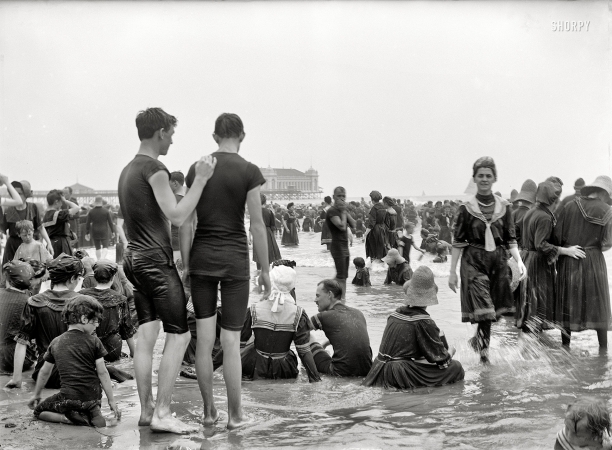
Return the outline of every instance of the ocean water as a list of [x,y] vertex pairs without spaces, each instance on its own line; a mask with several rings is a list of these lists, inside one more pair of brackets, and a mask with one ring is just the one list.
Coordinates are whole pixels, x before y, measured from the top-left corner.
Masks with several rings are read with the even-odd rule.
[[[214,378],[214,396],[223,416],[215,428],[186,436],[155,434],[145,427],[138,427],[139,404],[134,380],[116,386],[115,394],[124,415],[117,426],[99,430],[34,421],[26,405],[34,387],[27,372],[23,378],[28,380],[20,390],[0,390],[0,439],[3,448],[63,448],[164,449],[339,448],[490,449],[495,448],[550,449],[562,425],[565,407],[580,395],[603,397],[609,404],[612,366],[607,353],[599,351],[595,331],[573,333],[571,352],[562,350],[559,330],[546,331],[540,340],[518,335],[512,320],[503,318],[493,326],[491,365],[483,366],[465,342],[476,330],[472,325],[461,323],[459,294],[453,293],[447,286],[450,262],[435,265],[430,254],[419,261],[412,261],[413,269],[424,263],[433,270],[439,290],[439,304],[427,310],[457,350],[456,358],[463,364],[466,374],[464,382],[438,388],[421,388],[406,392],[362,387],[359,379],[338,379],[325,376],[323,382],[310,384],[303,368],[297,380],[243,382],[243,402],[245,411],[253,420],[253,426],[234,432],[225,431],[227,403],[222,370],[216,372]],[[388,315],[404,303],[401,286],[384,286],[385,267],[375,264],[371,269],[372,288],[351,286],[354,268],[349,271],[347,305],[361,309],[366,317],[373,354],[377,352]],[[336,275],[333,260],[320,241],[320,234],[300,233],[300,246],[281,249],[283,257],[297,261],[297,301],[311,316],[317,312],[313,299],[317,281]],[[185,421],[197,423],[202,411],[202,400],[195,380],[178,378],[172,410]],[[355,239],[350,257],[365,256],[364,243]],[[154,369],[158,366],[163,344],[162,334],[156,347]],[[16,422],[16,428],[6,430],[1,424],[3,420]],[[133,363],[125,359],[118,366],[130,371]],[[5,384],[10,377],[0,375],[0,383]],[[250,300],[257,301],[258,295],[253,289]],[[110,413],[103,398],[103,413]],[[612,267],[609,252],[606,256],[608,267]],[[45,389],[43,396],[54,393]],[[415,260],[419,254],[413,250]]]

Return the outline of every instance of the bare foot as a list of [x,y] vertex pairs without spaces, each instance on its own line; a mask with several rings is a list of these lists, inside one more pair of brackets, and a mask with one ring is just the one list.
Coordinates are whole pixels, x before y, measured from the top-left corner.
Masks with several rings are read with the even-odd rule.
[[147,407],[141,407],[141,413],[140,418],[138,422],[138,426],[150,426],[152,421],[152,419],[154,412],[154,403],[152,403]]
[[234,430],[250,425],[254,423],[254,421],[245,415],[243,415],[239,418],[233,418],[229,419],[227,425],[227,429],[231,431]]
[[214,425],[219,419],[220,415],[219,413],[214,406],[212,406],[212,410],[210,415],[203,414],[202,418],[202,422],[205,427],[209,427]]
[[169,415],[163,418],[159,418],[154,415],[151,421],[150,429],[154,432],[163,432],[181,434],[185,434],[198,431],[199,427],[197,426],[187,424],[174,417]]

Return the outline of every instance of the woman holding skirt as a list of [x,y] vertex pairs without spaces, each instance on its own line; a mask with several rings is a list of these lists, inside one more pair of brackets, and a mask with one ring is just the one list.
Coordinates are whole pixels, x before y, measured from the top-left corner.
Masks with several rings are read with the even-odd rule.
[[491,333],[491,323],[503,314],[515,311],[513,295],[510,286],[510,276],[504,247],[508,247],[512,256],[517,262],[522,280],[525,276],[525,267],[518,252],[511,212],[511,204],[502,198],[492,193],[492,185],[497,179],[496,165],[491,157],[481,157],[473,164],[473,179],[477,186],[477,194],[459,208],[456,217],[449,286],[455,293],[458,285],[457,264],[461,256],[461,303],[462,321],[478,324],[476,335],[470,339],[470,344],[475,351],[480,353],[481,362],[489,363],[488,352]]

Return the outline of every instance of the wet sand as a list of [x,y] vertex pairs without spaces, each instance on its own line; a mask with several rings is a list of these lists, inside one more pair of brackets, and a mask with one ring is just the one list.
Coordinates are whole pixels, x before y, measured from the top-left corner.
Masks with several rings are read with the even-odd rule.
[[[297,380],[243,382],[243,402],[246,413],[254,419],[254,425],[232,433],[225,430],[227,405],[221,368],[214,374],[214,394],[222,416],[217,426],[188,436],[152,433],[147,427],[138,427],[139,403],[134,380],[115,385],[115,395],[124,416],[116,426],[98,430],[36,421],[26,406],[34,386],[30,372],[24,373],[24,386],[19,390],[0,390],[0,441],[2,449],[46,449],[81,448],[145,449],[314,448],[403,448],[426,449],[453,448],[497,448],[550,449],[561,426],[566,405],[579,395],[593,395],[608,399],[612,385],[611,364],[607,355],[599,353],[595,331],[573,333],[570,354],[561,349],[560,331],[546,331],[541,342],[519,337],[511,319],[502,319],[494,325],[490,366],[481,366],[476,355],[467,348],[466,340],[474,333],[474,326],[460,322],[459,294],[452,293],[447,285],[448,264],[433,264],[431,254],[420,261],[413,261],[413,268],[426,263],[434,271],[439,289],[439,305],[427,309],[458,351],[456,357],[464,366],[466,377],[464,382],[439,388],[421,388],[407,393],[360,387],[360,379],[334,379],[326,376],[322,382],[310,384],[303,368]],[[355,270],[350,270],[347,304],[361,309],[366,316],[373,352],[377,352],[388,314],[403,303],[400,286],[383,286],[384,272],[381,267],[374,267],[371,274],[373,288],[359,288],[349,285]],[[281,248],[282,256],[298,262],[297,302],[311,315],[317,312],[313,299],[317,281],[334,275],[332,257],[319,245],[320,235],[301,233],[299,248]],[[202,402],[196,381],[178,377],[172,410],[183,420],[197,424],[202,411]],[[161,334],[157,344],[154,369],[158,366],[164,340]],[[350,248],[352,257],[364,255],[363,243]],[[132,373],[132,360],[126,359],[117,366]],[[111,415],[103,397],[103,414]],[[2,386],[11,378],[2,374],[0,381]],[[55,390],[44,390],[43,397],[53,394]],[[611,267],[611,254],[606,254],[607,264]],[[250,301],[256,301],[258,295],[253,292]]]

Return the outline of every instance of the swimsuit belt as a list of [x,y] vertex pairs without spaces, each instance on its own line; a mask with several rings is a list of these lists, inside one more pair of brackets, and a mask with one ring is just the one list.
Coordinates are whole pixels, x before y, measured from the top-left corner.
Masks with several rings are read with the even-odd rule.
[[275,359],[282,359],[288,355],[290,351],[279,353],[270,353],[262,351],[258,349],[256,349],[257,353],[262,356],[266,358]]
[[480,244],[474,243],[469,243],[469,247],[470,246],[480,249],[484,250],[485,248],[485,246]]
[[389,355],[385,354],[379,352],[377,358],[378,360],[383,362],[384,363],[390,362],[393,361],[403,361],[414,360],[413,358],[397,357],[393,357]]

